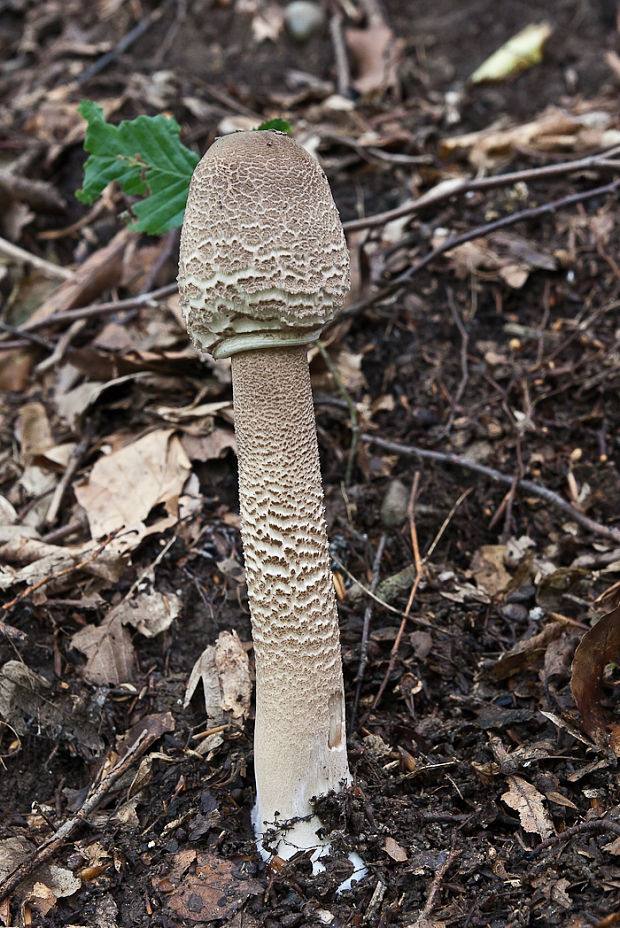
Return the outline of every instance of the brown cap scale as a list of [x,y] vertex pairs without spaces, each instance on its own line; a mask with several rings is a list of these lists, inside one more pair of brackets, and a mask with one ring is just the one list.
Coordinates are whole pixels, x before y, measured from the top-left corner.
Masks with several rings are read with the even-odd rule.
[[254,818],[258,838],[272,825],[299,817],[310,817],[289,827],[276,844],[278,854],[286,858],[299,849],[320,846],[310,800],[350,781],[345,738],[344,698],[336,603],[330,567],[314,413],[306,348],[342,304],[349,287],[348,254],[340,220],[324,174],[317,162],[285,133],[242,132],[216,140],[197,167],[191,185],[181,240],[179,287],[188,330],[197,347],[218,357],[231,356],[236,433],[238,442],[241,521],[256,664],[255,766],[257,794]]

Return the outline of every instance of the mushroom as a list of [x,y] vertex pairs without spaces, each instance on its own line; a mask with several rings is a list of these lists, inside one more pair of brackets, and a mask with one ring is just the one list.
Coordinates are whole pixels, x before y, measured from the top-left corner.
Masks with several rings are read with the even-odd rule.
[[256,665],[256,717],[254,750],[256,797],[253,819],[259,845],[265,850],[265,834],[272,827],[281,829],[273,850],[285,859],[300,849],[319,848],[325,854],[310,800],[351,782],[346,750],[343,679],[336,602],[330,564],[307,347],[342,304],[349,289],[349,259],[342,226],[325,175],[315,159],[285,133],[270,130],[240,132],[216,139],[194,171],[182,230],[179,271],[180,298],[189,334],[199,350],[218,358],[231,357],[236,435],[238,450],[241,526]]

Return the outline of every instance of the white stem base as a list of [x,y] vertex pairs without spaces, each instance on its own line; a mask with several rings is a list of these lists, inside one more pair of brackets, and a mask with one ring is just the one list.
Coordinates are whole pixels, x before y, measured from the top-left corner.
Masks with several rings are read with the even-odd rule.
[[[275,855],[284,860],[288,860],[301,851],[312,851],[310,858],[314,875],[325,870],[323,859],[333,853],[329,839],[321,839],[317,833],[323,827],[317,816],[298,821],[288,827],[284,825],[268,851],[264,846],[265,827],[262,823],[257,805],[255,805],[252,814],[252,819],[255,831],[258,850],[263,860],[269,862]],[[363,880],[368,872],[364,862],[358,854],[352,851],[347,855],[354,867],[353,873],[338,886],[338,893],[351,889],[353,882]]]

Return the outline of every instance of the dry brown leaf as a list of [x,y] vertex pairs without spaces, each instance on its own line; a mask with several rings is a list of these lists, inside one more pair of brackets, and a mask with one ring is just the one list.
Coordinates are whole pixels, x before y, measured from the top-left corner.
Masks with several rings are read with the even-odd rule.
[[168,629],[181,610],[181,599],[174,594],[163,594],[157,591],[140,593],[133,598],[125,599],[108,614],[107,619],[113,616],[119,618],[123,625],[130,624],[145,637],[151,638]]
[[522,826],[525,831],[537,834],[544,839],[554,834],[552,822],[543,804],[544,797],[537,789],[524,779],[518,776],[509,776],[507,779],[510,787],[509,791],[502,795],[502,801],[517,811]]
[[474,553],[470,569],[478,587],[483,589],[492,597],[504,591],[511,581],[511,576],[504,566],[504,559],[506,551],[506,545],[484,545]]
[[407,851],[396,841],[391,837],[386,837],[384,848],[388,855],[396,862],[403,862],[407,860]]
[[620,135],[616,130],[610,129],[611,119],[606,113],[573,114],[555,107],[550,107],[538,118],[528,123],[507,128],[503,125],[496,124],[479,131],[444,139],[440,145],[440,156],[446,160],[460,153],[467,155],[471,164],[479,170],[510,161],[523,147],[545,152],[604,148],[618,143]]
[[490,676],[495,680],[502,680],[523,669],[529,669],[543,660],[548,644],[562,634],[564,627],[561,622],[552,622],[545,626],[541,632],[523,641],[518,642],[514,647],[499,658],[489,671]]
[[262,884],[254,880],[240,880],[234,878],[235,863],[208,853],[198,853],[192,849],[177,853],[172,861],[172,868],[166,877],[153,877],[153,886],[163,894],[169,894],[166,900],[167,908],[178,917],[193,922],[207,922],[229,918],[240,908],[247,896],[264,892]]
[[73,278],[62,284],[32,315],[23,328],[28,329],[32,323],[45,319],[54,314],[72,309],[79,306],[84,306],[97,297],[105,290],[111,289],[119,284],[122,276],[124,252],[128,242],[138,234],[123,229],[104,247],[92,254],[76,270]]
[[[100,577],[112,583],[118,582],[126,566],[120,541],[118,545],[111,544],[103,548],[92,541],[78,546],[63,547],[44,543],[36,539],[27,537],[25,533],[14,536],[0,548],[0,591],[22,584],[33,586],[48,581],[57,591],[75,583],[71,568],[80,569],[89,574]],[[9,562],[18,559],[29,563],[17,570],[9,566]]]
[[223,631],[219,634],[216,644],[205,649],[193,667],[187,686],[184,702],[184,709],[188,705],[200,681],[203,685],[206,714],[210,721],[218,724],[226,718],[225,713],[230,712],[233,718],[244,719],[249,709],[251,694],[251,685],[248,656],[241,643],[236,632]]
[[50,427],[45,407],[39,402],[25,403],[21,408],[18,419],[17,430],[21,445],[21,463],[26,464],[30,463],[36,455],[41,454],[54,445]]
[[584,729],[589,736],[599,744],[605,743],[611,733],[607,716],[601,705],[601,681],[604,669],[610,662],[618,660],[620,653],[620,606],[601,618],[594,627],[584,634],[576,650],[572,665],[571,688],[581,716]]
[[118,616],[109,621],[104,621],[101,626],[87,625],[72,637],[70,645],[86,655],[87,662],[82,671],[84,678],[97,685],[117,685],[132,681],[135,672],[136,658],[130,634],[123,625],[121,620]]
[[207,435],[195,435],[184,433],[181,437],[181,442],[189,460],[207,461],[219,458],[227,449],[232,449],[236,454],[237,448],[234,433],[228,429],[216,428]]
[[87,513],[93,537],[100,537],[122,528],[142,527],[142,523],[154,506],[177,498],[191,470],[191,466],[179,440],[170,430],[156,430],[119,450],[97,460],[87,482],[75,488],[76,497]]
[[381,97],[389,90],[397,90],[399,86],[397,68],[403,47],[402,41],[395,38],[391,29],[379,18],[375,17],[366,29],[350,28],[345,31],[346,42],[356,68],[357,77],[353,82],[353,87],[362,97],[376,99]]

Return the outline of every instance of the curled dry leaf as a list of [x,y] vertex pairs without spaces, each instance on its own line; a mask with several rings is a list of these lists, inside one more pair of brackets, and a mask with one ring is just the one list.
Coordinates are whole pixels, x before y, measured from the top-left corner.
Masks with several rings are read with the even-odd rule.
[[462,135],[443,139],[440,144],[440,157],[446,160],[460,154],[466,154],[473,167],[480,169],[508,162],[523,148],[530,148],[539,151],[565,151],[569,147],[577,151],[584,149],[590,150],[617,145],[620,135],[617,130],[610,128],[611,120],[605,113],[573,113],[554,107],[549,107],[540,117],[528,123],[507,128],[503,125],[495,124],[484,129]]
[[[600,744],[605,742],[613,730],[601,704],[602,697],[601,686],[602,675],[607,664],[618,660],[620,653],[620,605],[615,610],[602,617],[594,627],[585,633],[575,653],[572,666],[571,688],[583,722],[583,727],[587,734]],[[620,757],[620,746],[617,742],[617,738],[611,738],[615,753]]]
[[245,718],[249,709],[251,694],[251,686],[248,656],[241,643],[236,632],[223,631],[218,637],[216,644],[205,649],[193,668],[187,685],[184,706],[187,707],[198,684],[202,679],[206,713],[210,721],[218,723],[224,719],[227,711],[236,719]]
[[191,470],[191,466],[179,440],[170,430],[156,430],[119,450],[97,460],[87,482],[74,488],[78,501],[86,510],[93,537],[100,537],[124,527],[141,526],[153,507],[161,503],[166,503],[178,497]]
[[528,832],[538,834],[543,840],[554,834],[552,822],[543,804],[544,798],[540,792],[526,780],[518,776],[508,776],[508,782],[510,789],[502,795],[502,801],[517,811],[523,829]]

